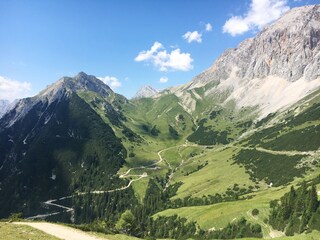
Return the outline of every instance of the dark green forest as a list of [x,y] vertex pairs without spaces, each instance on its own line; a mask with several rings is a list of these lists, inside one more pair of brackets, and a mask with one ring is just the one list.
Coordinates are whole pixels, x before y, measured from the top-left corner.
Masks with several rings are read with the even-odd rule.
[[296,233],[302,233],[306,231],[316,230],[320,230],[320,207],[317,194],[317,190],[315,184],[319,183],[320,177],[314,181],[308,184],[304,181],[299,188],[295,189],[292,185],[290,192],[286,193],[280,200],[274,200],[270,202],[271,213],[269,219],[269,224],[274,228],[281,231],[284,231],[286,235],[292,236]]
[[[145,197],[141,204],[135,197],[131,187],[124,191],[119,191],[97,195],[92,195],[78,196],[72,201],[75,208],[75,223],[80,224],[81,229],[109,233],[122,233],[149,239],[162,238],[185,239],[189,238],[200,239],[210,239],[214,238],[227,239],[243,237],[262,237],[261,226],[248,224],[245,218],[235,223],[229,224],[223,229],[215,231],[206,231],[200,228],[196,222],[191,222],[176,215],[167,217],[163,216],[154,216],[158,212],[170,208],[175,208],[185,206],[201,205],[212,204],[224,201],[232,201],[237,199],[236,192],[223,196],[219,195],[200,198],[187,198],[183,200],[170,200],[171,197],[175,195],[181,183],[172,184],[164,191],[167,179],[163,178],[152,178],[149,182]],[[242,191],[243,194],[247,191]]]

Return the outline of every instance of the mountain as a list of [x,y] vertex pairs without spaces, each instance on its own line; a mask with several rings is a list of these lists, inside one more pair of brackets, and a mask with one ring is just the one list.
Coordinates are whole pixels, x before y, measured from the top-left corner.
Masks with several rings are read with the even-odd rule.
[[73,77],[64,77],[33,97],[19,100],[0,120],[0,216],[7,216],[13,212],[22,212],[26,217],[39,214],[44,218],[55,216],[57,221],[70,221],[70,217],[86,229],[127,233],[141,238],[202,239],[241,237],[269,237],[307,233],[319,229],[320,211],[316,188],[320,183],[320,75],[319,71],[320,51],[320,5],[292,9],[276,22],[262,30],[257,36],[240,43],[237,48],[227,50],[205,71],[194,78],[189,83],[159,92],[148,86],[142,88],[131,101],[113,91],[96,77],[81,72]]
[[262,117],[271,113],[289,106],[301,99],[316,89],[320,86],[320,70],[319,65],[320,57],[319,53],[320,49],[320,5],[315,5],[296,8],[288,12],[272,25],[266,27],[253,38],[248,39],[240,43],[236,48],[225,51],[214,63],[210,68],[194,78],[191,82],[180,87],[171,89],[172,92],[179,97],[182,104],[194,110],[193,106],[199,97],[197,96],[187,96],[188,92],[193,92],[198,91],[202,92],[201,96],[215,101],[219,100],[224,105],[231,101],[235,102],[237,108],[246,107],[257,107],[259,116]]
[[[108,101],[112,102],[115,95],[109,87],[95,77],[80,73],[73,78],[64,77],[34,97],[22,99],[8,112],[0,119],[0,203],[3,207],[0,212],[1,216],[13,211],[21,211],[27,215],[40,209],[39,202],[50,198],[72,193],[76,191],[81,191],[89,187],[111,187],[108,185],[121,184],[122,180],[111,178],[123,164],[126,152],[121,143],[110,126],[80,97],[82,93],[91,94],[97,94],[106,99],[105,106],[109,107]],[[101,176],[109,176],[102,183]],[[108,116],[107,109],[104,114]]]
[[152,97],[157,94],[159,93],[159,91],[151,87],[152,86],[144,85],[146,86],[142,86],[138,91],[133,98],[134,99],[145,98]]
[[1,100],[0,98],[0,117],[1,119],[2,115],[4,115],[8,108],[10,103],[9,102],[8,100]]

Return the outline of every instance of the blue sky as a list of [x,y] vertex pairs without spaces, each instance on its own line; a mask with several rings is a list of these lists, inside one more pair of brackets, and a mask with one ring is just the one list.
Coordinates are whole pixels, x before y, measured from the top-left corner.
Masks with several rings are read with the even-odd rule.
[[150,85],[158,89],[162,89],[187,82],[210,66],[217,57],[227,48],[236,47],[243,39],[254,36],[262,27],[279,17],[290,8],[310,4],[319,4],[319,0],[226,0],[222,1],[204,0],[126,0],[95,0],[58,0],[52,1],[1,0],[0,8],[0,99],[13,99],[19,97],[34,95],[63,76],[73,76],[81,71],[99,77],[113,87],[115,91],[129,98],[143,85]]

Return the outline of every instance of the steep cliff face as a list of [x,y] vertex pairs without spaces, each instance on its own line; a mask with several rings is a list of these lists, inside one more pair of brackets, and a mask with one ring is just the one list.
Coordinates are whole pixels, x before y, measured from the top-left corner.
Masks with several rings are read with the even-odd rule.
[[234,100],[237,106],[242,107],[258,105],[262,116],[288,106],[294,103],[316,89],[320,86],[320,5],[312,5],[293,9],[288,12],[275,23],[267,27],[255,37],[246,40],[239,44],[238,48],[226,50],[214,63],[209,69],[195,77],[190,83],[174,90],[177,95],[181,95],[181,91],[204,87],[210,83],[211,87],[206,87],[204,95],[210,97],[224,94],[228,96],[224,102]]
[[292,9],[276,22],[262,30],[256,37],[248,39],[239,44],[237,48],[228,50],[222,54],[214,64],[206,72],[206,74],[201,74],[193,80],[195,82],[199,81],[205,83],[214,80],[226,80],[234,71],[234,76],[243,79],[263,78],[272,75],[280,77],[292,82],[296,81],[303,77],[307,80],[314,80],[320,76],[320,70],[319,66],[320,56],[320,47],[319,43],[320,39],[320,5],[316,5]]

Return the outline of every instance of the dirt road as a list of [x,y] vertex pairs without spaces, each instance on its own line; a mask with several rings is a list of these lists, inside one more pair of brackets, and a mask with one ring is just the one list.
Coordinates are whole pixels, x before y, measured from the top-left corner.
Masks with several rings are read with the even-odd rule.
[[16,222],[13,224],[20,224],[27,225],[40,230],[46,233],[54,236],[61,239],[66,240],[107,240],[104,238],[100,238],[93,236],[90,235],[80,230],[56,224],[43,222]]

